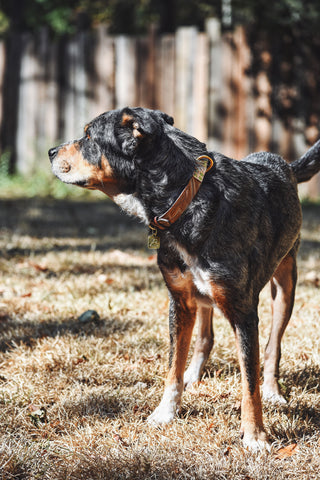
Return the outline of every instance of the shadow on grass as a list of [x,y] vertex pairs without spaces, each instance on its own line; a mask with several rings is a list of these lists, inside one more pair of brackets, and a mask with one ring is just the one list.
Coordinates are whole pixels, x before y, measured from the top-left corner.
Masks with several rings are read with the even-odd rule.
[[297,386],[308,391],[311,390],[316,393],[320,393],[320,381],[319,383],[320,375],[320,365],[313,364],[311,365],[302,365],[301,367],[282,374],[282,378],[284,382],[289,388]]
[[[108,199],[99,201],[69,200],[59,200],[37,198],[28,199],[0,200],[0,228],[11,235],[16,234],[22,236],[26,235],[37,238],[59,239],[59,245],[43,247],[39,250],[35,250],[28,248],[13,247],[7,249],[6,254],[10,256],[44,253],[50,249],[61,251],[70,249],[69,243],[61,244],[61,239],[70,237],[91,240],[97,250],[102,251],[121,246],[121,248],[145,248],[145,234],[146,228],[135,219],[129,217]],[[320,216],[320,204],[305,204],[303,208],[303,216],[305,225],[318,224]],[[302,239],[302,249],[306,248],[307,250],[320,248],[320,241]],[[91,245],[79,245],[75,247],[80,251],[91,251]]]
[[[10,257],[20,255],[41,254],[49,250],[62,251],[72,248],[85,252],[91,250],[94,243],[94,250],[104,251],[115,247],[128,248],[144,248],[146,227],[140,224],[136,219],[128,217],[114,204],[110,200],[100,201],[81,201],[32,198],[33,199],[4,200],[0,198],[0,230],[9,236],[16,235],[21,237],[27,236],[39,239],[48,239],[48,244],[29,248],[14,245],[3,248],[2,253]],[[89,240],[87,245],[79,244],[72,247],[67,243],[60,242],[64,239],[71,238]],[[52,240],[57,239],[58,245],[52,245]]]
[[[12,318],[9,316],[5,315],[0,318],[0,351],[4,352],[12,349],[22,344],[29,347],[33,347],[37,340],[44,338],[52,338],[69,334],[77,336],[93,335],[104,338],[117,332],[124,332],[133,331],[142,326],[143,322],[139,320],[126,320],[114,318],[109,318],[85,321],[81,321],[77,318],[63,319],[59,321],[44,322],[38,323],[39,322],[20,321]],[[23,331],[20,335],[19,331]]]

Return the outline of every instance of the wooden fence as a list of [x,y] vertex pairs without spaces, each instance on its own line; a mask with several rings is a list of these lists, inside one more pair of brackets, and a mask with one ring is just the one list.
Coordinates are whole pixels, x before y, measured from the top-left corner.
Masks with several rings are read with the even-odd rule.
[[[272,87],[266,74],[261,72],[254,77],[246,74],[250,63],[250,50],[243,27],[239,27],[233,32],[221,33],[219,22],[215,19],[208,19],[205,32],[201,33],[194,27],[179,28],[175,35],[157,35],[153,29],[146,37],[110,36],[103,26],[92,33],[83,32],[62,41],[52,41],[45,30],[36,35],[26,34],[16,34],[0,44],[0,100],[2,107],[0,111],[0,140],[2,153],[9,152],[16,170],[24,174],[40,169],[49,169],[46,150],[58,142],[80,137],[87,121],[106,110],[128,106],[142,106],[161,109],[174,117],[176,126],[206,142],[208,147],[239,159],[254,150],[276,150],[290,160],[299,156],[307,149],[305,128],[301,119],[288,128],[273,114],[270,100]],[[304,188],[303,193],[312,196],[320,195],[320,182],[319,175]]]

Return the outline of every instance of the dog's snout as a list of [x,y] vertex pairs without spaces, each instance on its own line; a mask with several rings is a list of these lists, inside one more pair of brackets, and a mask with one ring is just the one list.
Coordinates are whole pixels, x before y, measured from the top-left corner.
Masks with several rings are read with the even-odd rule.
[[49,149],[48,153],[50,161],[52,162],[56,156],[58,152],[58,147],[54,147],[50,149]]

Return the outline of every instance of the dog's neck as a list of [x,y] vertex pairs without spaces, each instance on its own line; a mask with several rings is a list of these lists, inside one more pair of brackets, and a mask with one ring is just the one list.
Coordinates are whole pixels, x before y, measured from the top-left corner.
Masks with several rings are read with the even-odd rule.
[[113,196],[112,199],[121,209],[131,216],[135,216],[141,220],[141,221],[147,225],[150,223],[148,217],[146,210],[141,200],[134,194],[130,194],[120,193],[120,194]]
[[[150,224],[161,230],[163,230],[171,226],[183,213],[192,201],[200,187],[205,174],[212,166],[213,162],[212,158],[206,155],[203,155],[197,158],[197,165],[195,170],[189,181],[178,197],[177,196],[173,202],[168,202],[170,206],[159,216],[154,216],[152,212],[156,211],[147,203],[145,207],[142,200],[137,195],[121,193],[113,197],[113,201],[121,207],[127,213],[138,217],[145,223],[150,225]],[[166,185],[168,182],[166,174],[165,177],[160,183]],[[159,189],[159,183],[151,182],[151,183],[156,183]],[[171,188],[170,194],[173,189]],[[165,196],[166,200],[167,201],[167,196]]]

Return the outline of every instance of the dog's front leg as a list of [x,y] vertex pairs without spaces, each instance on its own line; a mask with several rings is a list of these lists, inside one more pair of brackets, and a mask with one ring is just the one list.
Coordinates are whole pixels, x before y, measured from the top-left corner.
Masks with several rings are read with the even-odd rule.
[[196,315],[197,307],[193,292],[193,283],[191,274],[188,270],[183,272],[178,268],[171,270],[160,268],[163,274],[170,293],[170,306],[169,317],[170,339],[170,348],[169,371],[166,381],[164,393],[160,404],[150,416],[148,422],[154,424],[166,424],[173,420],[180,405],[181,398],[184,387],[184,372]]
[[199,305],[197,313],[198,327],[198,333],[192,358],[189,366],[184,375],[184,380],[185,388],[188,389],[192,387],[196,383],[200,381],[203,369],[209,357],[213,344],[214,340],[212,320],[213,316],[213,308],[210,306]]
[[241,425],[241,432],[244,446],[253,451],[269,450],[270,448],[263,424],[262,415],[262,411],[259,382],[259,354],[258,331],[258,318],[256,313],[251,313],[243,318],[234,325],[235,329],[237,347],[241,372],[242,386]]

